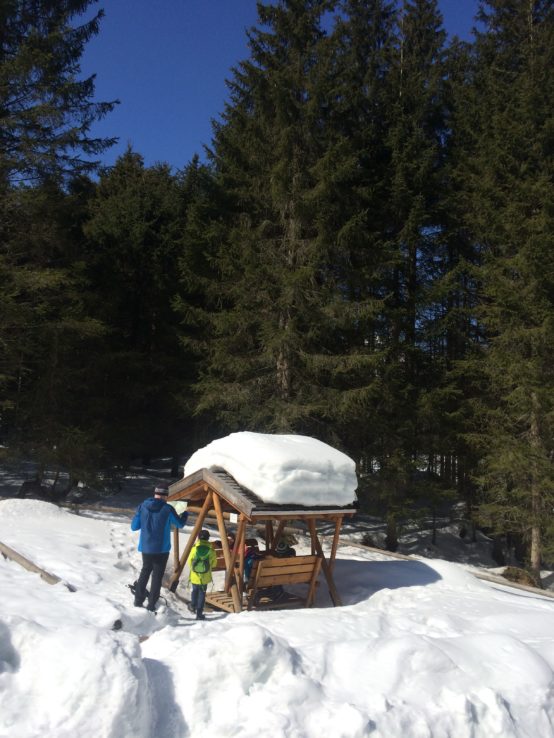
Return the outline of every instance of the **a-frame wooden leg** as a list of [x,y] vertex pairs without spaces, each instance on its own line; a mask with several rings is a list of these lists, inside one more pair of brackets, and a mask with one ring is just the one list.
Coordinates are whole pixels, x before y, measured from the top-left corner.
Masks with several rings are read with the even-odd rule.
[[[233,564],[231,568],[231,554],[229,550],[228,542],[220,500],[218,496],[214,494],[213,500],[220,537],[222,542],[222,546],[226,568],[226,572],[234,569],[234,559]],[[241,607],[240,600],[236,582],[231,581],[231,585],[230,588],[235,612],[241,612]]]
[[321,566],[321,559],[318,557],[314,566],[314,570],[310,582],[308,594],[306,600],[306,607],[311,607],[315,598],[315,594],[317,582],[318,577]]
[[190,536],[183,553],[172,577],[169,582],[168,589],[173,592],[175,592],[178,585],[180,576],[186,564],[190,552],[202,527],[207,514],[212,504],[213,493],[209,491]]
[[340,532],[342,525],[343,516],[339,516],[335,522],[335,530],[332,545],[331,553],[329,563],[329,567],[332,573],[334,570],[335,560],[337,551]]
[[[332,601],[335,606],[341,606],[342,602],[334,583],[332,572],[322,550],[321,544],[317,536],[315,529],[315,522],[310,521],[310,530],[312,534],[312,540],[315,546],[317,555],[321,557],[321,564],[328,586],[329,591]],[[313,526],[313,532],[312,529],[312,524]]]
[[179,552],[179,536],[178,529],[174,526],[173,531],[173,552],[174,570],[176,570],[178,566],[180,557]]
[[[235,612],[242,612],[242,591],[240,579],[244,564],[244,541],[246,524],[246,520],[241,518],[239,522],[236,534],[234,547],[229,559],[229,563],[226,567],[225,592],[231,593]],[[239,562],[239,571],[236,570],[235,563],[238,557],[241,563],[241,558],[239,552],[242,552],[242,567]]]

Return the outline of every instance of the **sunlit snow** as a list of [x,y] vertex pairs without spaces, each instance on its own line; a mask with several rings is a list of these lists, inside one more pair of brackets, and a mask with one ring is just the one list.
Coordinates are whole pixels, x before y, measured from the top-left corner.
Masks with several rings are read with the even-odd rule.
[[[180,599],[164,590],[165,601],[156,616],[134,607],[127,584],[135,580],[140,566],[136,535],[129,530],[129,516],[75,514],[31,499],[0,501],[0,540],[73,586],[71,592],[62,582],[53,586],[9,560],[0,557],[0,737],[5,738],[203,738],[213,736],[244,738],[322,738],[492,738],[552,738],[554,721],[554,601],[541,596],[478,581],[459,565],[437,560],[397,560],[349,546],[339,547],[334,576],[344,607],[333,609],[323,580],[313,609],[236,614],[208,613],[206,622],[195,622]],[[310,553],[309,539],[299,536],[297,553]],[[188,596],[184,576],[177,594]],[[182,533],[183,545],[190,528]]]

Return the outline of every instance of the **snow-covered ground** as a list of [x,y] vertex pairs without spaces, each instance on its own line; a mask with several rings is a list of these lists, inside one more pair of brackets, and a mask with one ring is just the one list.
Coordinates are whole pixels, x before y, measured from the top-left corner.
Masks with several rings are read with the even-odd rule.
[[[180,599],[168,592],[157,616],[133,607],[127,584],[135,580],[141,563],[127,515],[75,514],[42,501],[8,499],[0,502],[0,540],[66,582],[53,585],[0,556],[0,734],[1,738],[192,738],[198,737],[345,738],[551,738],[554,734],[554,599],[481,582],[459,565],[435,559],[402,561],[344,545],[339,550],[334,577],[345,606],[334,609],[322,582],[314,609],[238,614],[211,613],[205,622],[194,622]],[[184,579],[177,593],[188,596]],[[296,551],[306,552],[301,539]]]
[[[193,620],[182,599],[188,596],[185,575],[175,596],[165,590],[157,616],[134,606],[128,585],[136,579],[141,562],[129,524],[133,509],[159,482],[170,481],[167,467],[156,462],[150,469],[136,468],[122,480],[118,494],[102,501],[124,512],[72,512],[42,501],[14,498],[24,477],[33,477],[32,466],[1,470],[0,541],[63,581],[53,586],[9,559],[0,558],[0,738],[192,738],[209,735],[225,738],[362,738],[552,738],[554,734],[554,598],[477,580],[467,569],[493,566],[488,538],[461,539],[455,526],[443,525],[432,545],[429,531],[416,527],[403,531],[400,551],[427,557],[403,561],[356,545],[370,537],[378,546],[384,534],[382,521],[361,516],[346,521],[335,567],[335,579],[344,607],[333,608],[323,579],[312,610],[230,614],[213,612],[204,623]],[[233,436],[205,452],[200,465],[222,464],[222,451],[246,485],[261,485],[279,498],[284,489],[279,483],[291,480],[299,501],[328,500],[328,490],[343,489],[351,500],[352,480],[344,486],[344,460],[315,445],[299,454],[283,442],[261,454],[257,437],[250,433],[237,445]],[[295,546],[298,553],[309,553],[308,539],[299,532]],[[190,527],[181,531],[183,549]],[[215,586],[219,589],[223,575],[217,572]]]

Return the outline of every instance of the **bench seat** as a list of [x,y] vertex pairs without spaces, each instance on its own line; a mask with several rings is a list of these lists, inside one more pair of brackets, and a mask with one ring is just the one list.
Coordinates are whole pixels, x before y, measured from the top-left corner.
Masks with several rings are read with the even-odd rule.
[[[271,556],[267,556],[254,562],[246,588],[247,609],[277,609],[302,606],[310,607],[314,601],[317,579],[321,565],[321,558],[317,556],[295,556],[282,558]],[[308,584],[308,591],[305,598],[298,595],[285,592],[280,597],[274,597],[272,591],[267,589],[277,586],[285,587],[299,584]]]
[[[321,566],[321,558],[315,555],[305,556],[280,557],[268,556],[254,561],[250,575],[244,589],[244,605],[248,610],[277,609],[311,607],[314,601],[318,577]],[[221,610],[229,612],[236,612],[231,594],[223,591],[208,591],[206,595],[206,604]],[[277,587],[283,588],[302,584],[307,585],[307,594],[303,596],[280,589],[277,597],[272,588]]]

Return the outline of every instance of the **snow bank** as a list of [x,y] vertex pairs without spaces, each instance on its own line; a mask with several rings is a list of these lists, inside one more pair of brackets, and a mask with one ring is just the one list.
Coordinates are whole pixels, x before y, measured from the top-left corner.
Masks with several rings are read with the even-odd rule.
[[224,629],[218,628],[212,633],[205,632],[203,637],[184,643],[178,634],[171,635],[172,650],[167,648],[168,634],[160,632],[144,643],[144,654],[150,658],[162,657],[171,664],[176,692],[180,695],[181,706],[194,735],[204,735],[285,738],[292,736],[312,737],[326,735],[336,738],[360,738],[365,735],[366,717],[363,712],[349,705],[347,700],[339,702],[329,699],[321,682],[311,677],[299,651],[291,646],[284,635],[279,636],[254,621],[238,625],[235,617],[234,622]]
[[2,709],[0,720],[0,735],[26,738],[30,736],[65,738],[103,736],[118,738],[148,738],[150,718],[149,688],[137,641],[126,634],[117,634],[80,625],[65,626],[62,621],[50,629],[28,619],[32,612],[25,617],[14,617],[0,622],[0,686]]
[[[551,738],[554,734],[554,639],[552,632],[554,602],[538,595],[478,581],[454,563],[439,561],[394,560],[357,548],[339,547],[334,578],[345,607],[332,608],[325,587],[318,587],[315,608],[280,612],[208,613],[206,621],[198,623],[174,594],[162,591],[167,604],[155,616],[134,605],[126,584],[136,578],[141,562],[127,519],[89,519],[29,501],[18,501],[17,505],[0,503],[0,537],[41,565],[50,561],[54,574],[65,568],[69,581],[79,584],[75,593],[60,584],[51,586],[11,561],[0,558],[0,738],[201,738],[212,736],[243,738],[322,738]],[[310,552],[310,542],[299,540],[298,554]],[[187,596],[184,580],[177,594]],[[111,630],[116,617],[122,628]]]
[[355,462],[343,453],[316,439],[298,435],[275,435],[246,432],[238,432],[214,441],[193,454],[186,464],[184,471],[185,477],[203,468],[213,469],[222,468],[236,479],[238,483],[252,491],[266,502],[272,502],[276,504],[331,505],[343,506],[353,504],[357,482]]

